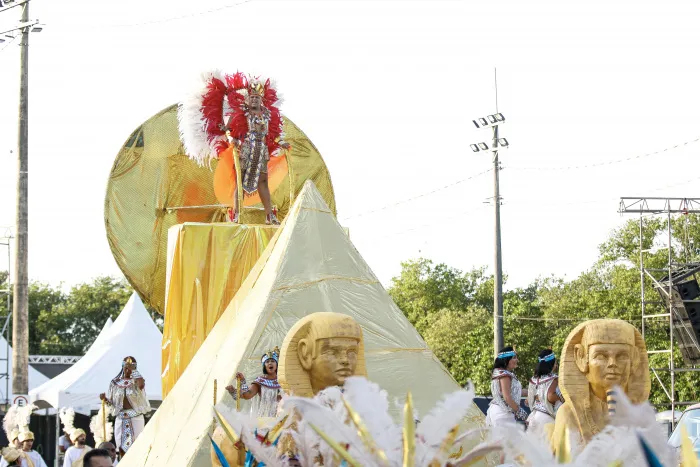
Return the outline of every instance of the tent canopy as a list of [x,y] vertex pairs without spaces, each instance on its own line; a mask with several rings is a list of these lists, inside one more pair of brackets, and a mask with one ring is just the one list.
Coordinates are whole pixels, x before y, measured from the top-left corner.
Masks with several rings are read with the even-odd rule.
[[146,310],[138,295],[134,292],[118,317],[113,324],[107,323],[83,358],[70,368],[53,379],[30,391],[30,400],[40,407],[73,407],[76,412],[88,414],[93,410],[99,409],[101,402],[98,395],[107,391],[110,381],[119,373],[123,359],[127,356],[133,356],[138,364],[138,370],[146,381],[146,389],[149,400],[159,401],[162,399],[160,382],[161,362],[161,348],[162,335]]
[[[224,388],[239,370],[251,379],[261,373],[260,356],[282,342],[289,329],[303,316],[320,311],[331,311],[351,315],[363,329],[368,377],[389,392],[389,397],[404,399],[409,389],[412,393],[416,407],[422,417],[446,393],[458,390],[459,386],[436,358],[418,333],[395,304],[355,248],[314,185],[308,181],[282,225],[213,329],[160,407],[120,464],[124,467],[177,465],[184,466],[211,466],[209,434],[212,424],[212,394],[216,401],[234,406],[234,402]],[[475,405],[470,414],[471,424],[480,425],[484,417]],[[214,381],[218,382],[216,395],[213,393]]]

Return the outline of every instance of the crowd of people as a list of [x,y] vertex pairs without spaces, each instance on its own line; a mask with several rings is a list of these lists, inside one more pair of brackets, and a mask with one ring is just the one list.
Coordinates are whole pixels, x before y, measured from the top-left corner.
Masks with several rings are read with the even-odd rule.
[[[138,371],[136,359],[132,355],[123,359],[121,372],[111,381],[107,393],[100,394],[100,398],[111,411],[115,418],[114,425],[114,443],[110,442],[112,437],[105,424],[96,424],[102,428],[97,430],[91,427],[98,447],[93,448],[87,444],[87,434],[85,430],[75,427],[73,423],[75,412],[69,408],[61,408],[60,415],[64,434],[58,438],[57,454],[60,467],[117,467],[120,458],[125,455],[145,426],[144,416],[152,410],[145,391],[145,380]],[[47,467],[40,454],[32,449],[35,435],[28,429],[30,415],[35,406],[23,408],[12,406],[5,415],[4,426],[10,445],[2,449],[0,466]]]

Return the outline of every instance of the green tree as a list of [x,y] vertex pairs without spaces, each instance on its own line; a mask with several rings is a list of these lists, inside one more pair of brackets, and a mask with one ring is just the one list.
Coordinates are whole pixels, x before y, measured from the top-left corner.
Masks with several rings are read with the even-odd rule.
[[101,330],[108,318],[116,319],[131,295],[133,289],[123,280],[119,280],[112,277],[104,276],[96,278],[90,283],[85,283],[72,287],[65,302],[55,310],[45,312],[40,314],[35,326],[44,337],[39,349],[41,354],[58,354],[81,355],[87,350]]
[[[55,328],[49,329],[43,329],[36,325],[42,315],[53,315],[59,307],[63,306],[66,301],[66,297],[59,287],[55,288],[40,282],[34,281],[29,284],[28,296],[29,300],[28,316],[29,318],[29,354],[41,354],[42,342],[46,340],[47,335],[55,331]],[[0,330],[5,324],[5,318],[8,314],[7,301],[7,295],[3,293],[0,298]],[[7,271],[0,273],[0,289],[7,289]],[[11,342],[12,330],[12,320],[8,324],[8,335]],[[10,293],[10,314],[12,310],[12,293]]]
[[492,280],[485,275],[485,269],[474,269],[466,273],[442,263],[435,265],[430,260],[423,258],[402,263],[402,269],[400,275],[392,279],[392,284],[388,291],[392,298],[414,326],[421,332],[429,325],[428,317],[443,310],[464,311],[471,305],[487,308],[492,306],[488,298],[489,280],[491,280],[491,290],[493,290]]
[[[443,264],[434,265],[430,260],[422,258],[402,263],[402,273],[393,280],[389,292],[410,321],[422,335],[435,354],[460,384],[464,385],[471,379],[478,393],[488,393],[493,362],[493,276],[485,276],[485,268],[477,268],[466,273]],[[538,303],[538,283],[523,289],[515,289],[504,294],[504,313],[507,319],[504,324],[504,338],[507,345],[515,345],[520,355],[520,368],[518,372],[522,378],[529,378],[536,361],[536,356],[547,340],[547,333],[543,332],[542,312]]]

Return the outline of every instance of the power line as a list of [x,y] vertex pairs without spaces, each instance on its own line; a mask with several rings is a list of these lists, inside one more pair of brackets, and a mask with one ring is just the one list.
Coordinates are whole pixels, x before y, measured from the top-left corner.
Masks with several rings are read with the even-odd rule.
[[583,169],[602,167],[641,159],[665,153],[700,141],[700,137],[660,150],[644,154],[608,161],[584,165],[551,167],[553,166],[531,167],[525,167],[511,166],[510,169],[523,170],[559,171]]
[[352,219],[361,217],[379,212],[399,206],[433,194],[440,191],[447,189],[488,173],[494,169],[489,169],[484,171],[441,187],[419,195],[406,199],[372,210],[358,213],[341,219],[341,220],[346,221]]
[[256,0],[243,0],[233,4],[230,4],[204,11],[187,14],[175,17],[164,18],[160,19],[137,23],[112,25],[111,27],[134,27],[150,25],[191,18],[193,17],[202,16],[243,5],[244,4],[252,2]]

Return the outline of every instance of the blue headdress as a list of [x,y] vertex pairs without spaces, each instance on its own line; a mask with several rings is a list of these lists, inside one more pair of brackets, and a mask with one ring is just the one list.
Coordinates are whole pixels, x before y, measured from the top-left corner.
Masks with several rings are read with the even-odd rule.
[[266,352],[261,358],[261,363],[264,365],[268,359],[273,359],[277,362],[279,362],[279,355],[280,351],[279,347],[276,346],[273,350]]
[[538,357],[538,361],[541,362],[548,362],[556,359],[554,352],[543,357]]
[[497,354],[497,358],[500,359],[504,359],[514,357],[517,355],[515,351],[514,350],[510,350],[512,351],[501,352]]

